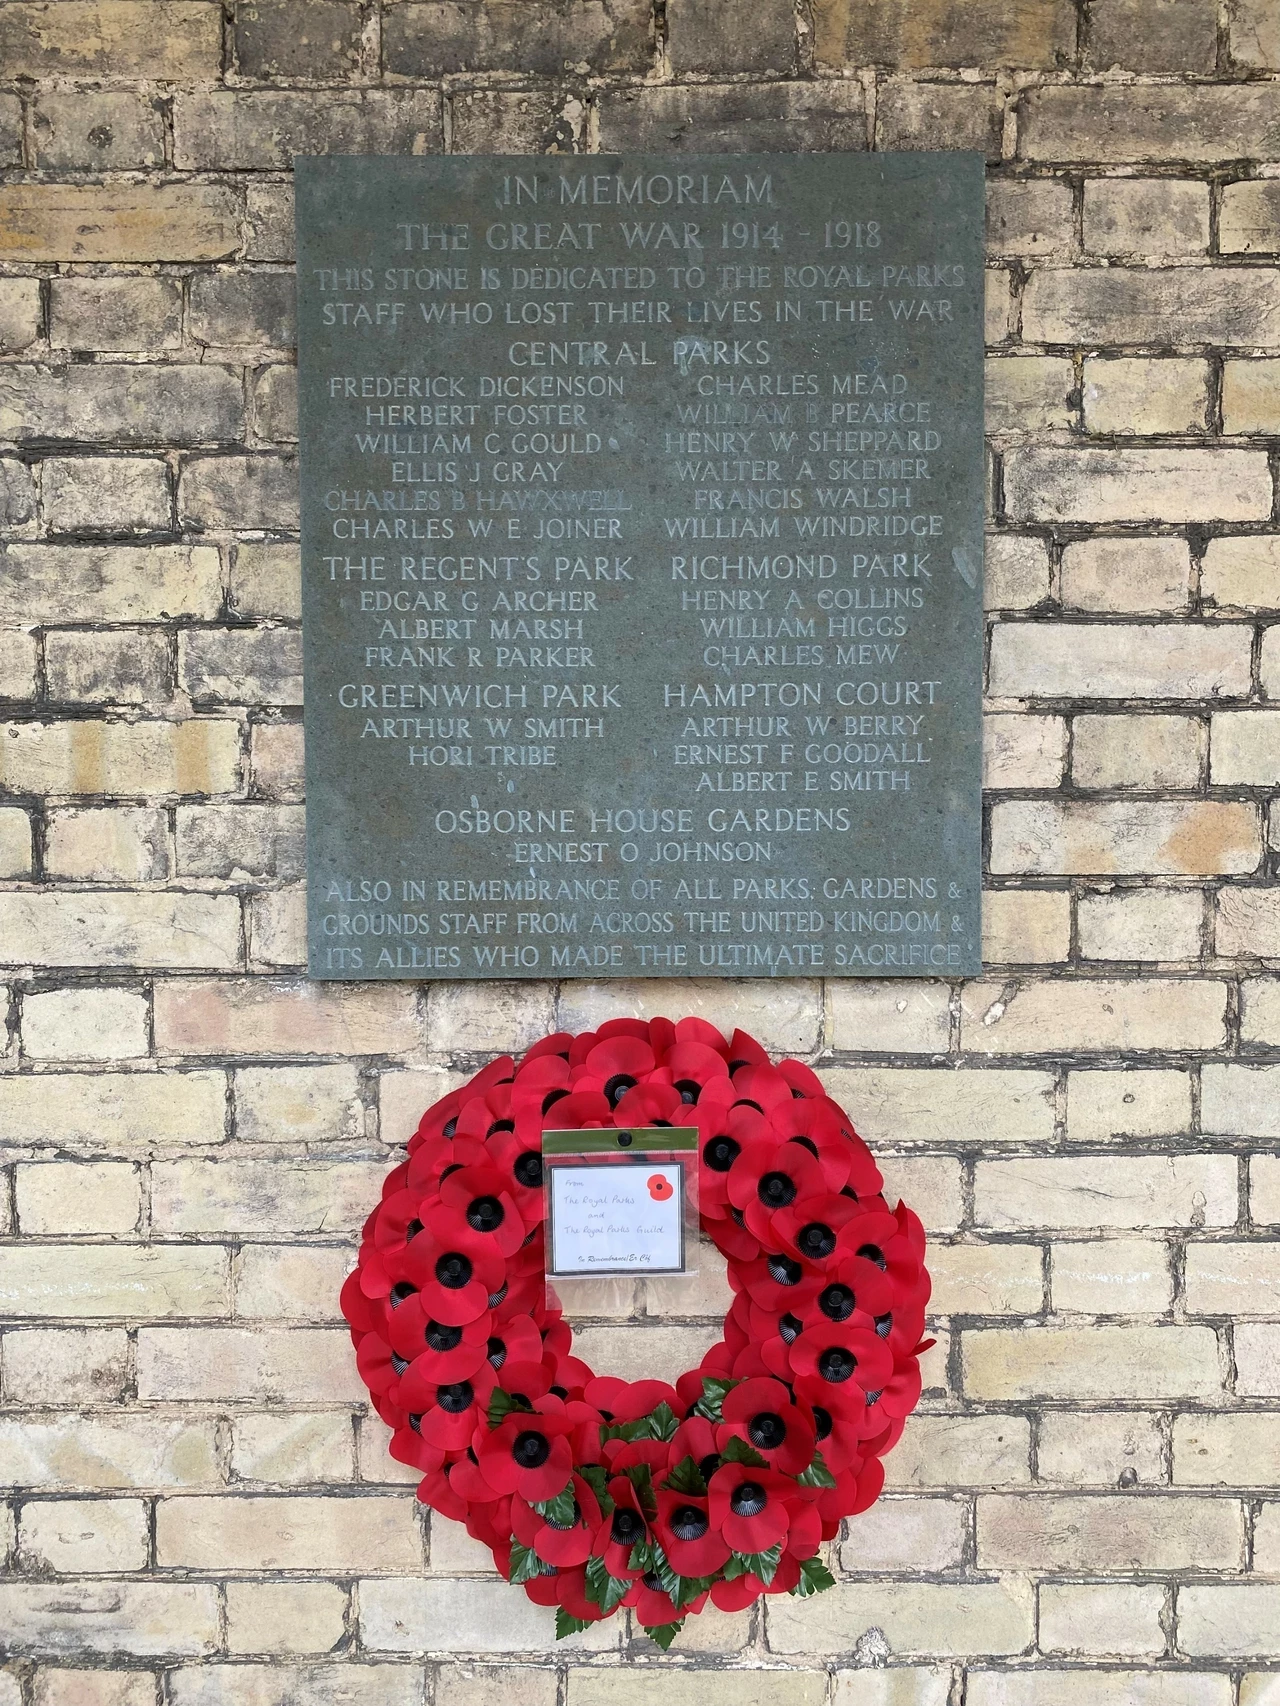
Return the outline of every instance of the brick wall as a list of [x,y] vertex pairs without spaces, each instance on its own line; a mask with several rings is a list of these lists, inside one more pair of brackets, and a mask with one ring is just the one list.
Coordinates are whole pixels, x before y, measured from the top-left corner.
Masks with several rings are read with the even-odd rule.
[[[1280,821],[1280,513],[1280,4],[1269,0],[613,0],[0,0],[0,1011],[0,1706],[892,1706],[1264,1706],[1280,1697]],[[310,985],[304,980],[290,158],[296,151],[983,148],[989,156],[990,492],[987,975],[972,983]],[[425,1518],[364,1407],[335,1305],[354,1230],[422,1106],[486,1056],[611,1013],[694,1010],[817,1062],[932,1231],[938,1341],[921,1410],[889,1462],[889,1494],[835,1550],[840,1585],[822,1597],[693,1620],[668,1659],[616,1620],[555,1650],[547,1617],[499,1582],[455,1524]],[[715,1337],[725,1283],[712,1271],[694,1296],[633,1298],[635,1321],[596,1319],[579,1336],[598,1368],[670,1374]]]

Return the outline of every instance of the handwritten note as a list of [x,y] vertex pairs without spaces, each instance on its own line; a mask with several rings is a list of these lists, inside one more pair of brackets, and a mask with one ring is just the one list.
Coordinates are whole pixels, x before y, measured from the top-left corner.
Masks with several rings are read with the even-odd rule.
[[555,1166],[550,1169],[550,1251],[547,1272],[557,1275],[672,1273],[683,1272],[683,1164],[645,1162],[621,1166]]

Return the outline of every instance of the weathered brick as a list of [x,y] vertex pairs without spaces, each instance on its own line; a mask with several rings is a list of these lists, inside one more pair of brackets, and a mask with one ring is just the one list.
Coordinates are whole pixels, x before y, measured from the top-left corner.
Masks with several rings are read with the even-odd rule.
[[260,1414],[237,1417],[233,1424],[231,1466],[235,1480],[277,1484],[318,1483],[352,1480],[354,1465],[354,1436],[349,1413],[299,1413],[275,1415]]
[[1253,978],[1245,980],[1241,987],[1241,1038],[1244,1043],[1274,1044],[1280,1034],[1280,978]]
[[166,812],[147,808],[72,808],[50,812],[47,819],[45,862],[46,875],[80,881],[141,883],[161,880],[172,874]]
[[1089,433],[1145,436],[1163,434],[1205,433],[1209,401],[1209,376],[1206,362],[1192,358],[1090,358],[1085,361],[1083,392],[1085,427]]
[[466,1082],[468,1074],[436,1067],[383,1071],[379,1074],[379,1120],[381,1141],[388,1146],[406,1144],[415,1131],[424,1111],[451,1090]]
[[1237,1170],[1234,1156],[1076,1156],[981,1160],[976,1164],[975,1223],[998,1230],[1023,1230],[1047,1227],[1097,1228],[1230,1226],[1237,1220]]
[[993,807],[991,869],[996,873],[1035,875],[1093,874],[1189,875],[1246,874],[1256,869],[1261,850],[1258,819],[1252,806],[1212,802],[1097,802],[1044,800],[998,803]]
[[989,84],[917,82],[909,79],[890,78],[879,88],[876,109],[876,147],[883,150],[960,149],[982,153],[992,162],[1000,159],[1003,119],[1001,100],[995,87]]
[[[569,982],[561,988],[554,1029],[589,1030],[619,1013],[649,1019],[679,1006],[682,1012],[709,1020],[727,1037],[739,1026],[757,1036],[767,1050],[808,1056],[818,1045],[823,1018],[819,985],[797,978],[781,983],[776,980],[707,981],[691,984],[654,979],[628,983]],[[458,984],[432,988],[428,1030],[433,1051],[485,1049],[484,1026],[489,1023],[483,998],[478,1005],[474,987]],[[549,990],[529,985],[490,985],[488,1001],[499,999],[513,1002],[510,1016],[504,1014],[506,1046],[516,1052],[536,1039]]]
[[521,1706],[557,1706],[557,1677],[555,1671],[547,1667],[505,1665],[491,1666],[455,1660],[441,1666],[436,1676],[434,1698],[437,1706],[505,1706],[513,1698],[519,1699]]
[[1066,752],[1066,724],[1061,717],[1014,714],[989,714],[983,718],[983,786],[987,789],[1057,788],[1062,781]]
[[1186,1247],[1186,1304],[1190,1314],[1265,1316],[1280,1314],[1280,1245],[1255,1242],[1242,1243],[1192,1242]]
[[42,466],[42,503],[50,532],[105,533],[164,530],[171,525],[171,504],[168,470],[159,459],[122,458],[48,458]]
[[988,433],[1033,432],[1068,429],[1073,423],[1071,396],[1075,386],[1074,368],[1068,358],[1033,355],[1010,355],[987,359],[985,367],[985,420]]
[[224,806],[182,806],[175,813],[178,873],[237,880],[248,878],[297,878],[305,873],[304,818],[299,806],[240,804]]
[[201,0],[57,0],[24,1],[8,6],[0,26],[0,54],[8,77],[142,78],[181,81],[219,76],[221,61],[221,21],[217,5]]
[[1023,335],[1029,342],[1162,345],[1172,342],[1184,345],[1211,344],[1230,347],[1272,345],[1280,338],[1280,317],[1273,269],[1226,270],[1195,268],[1137,269],[1112,268],[1042,269],[1032,274],[1023,303]]
[[1203,1132],[1266,1137],[1280,1137],[1280,1066],[1206,1065],[1202,1072],[1202,1125]]
[[148,1006],[145,994],[131,989],[74,987],[30,992],[23,997],[21,1025],[23,1054],[37,1060],[124,1059],[148,1054]]
[[0,369],[0,435],[19,443],[61,440],[166,445],[240,439],[243,433],[243,394],[238,374],[218,367],[79,364],[54,368],[19,365]]
[[179,679],[197,704],[212,703],[298,705],[302,702],[302,668],[300,634],[296,629],[270,628],[193,631],[179,635]]
[[1205,254],[1209,241],[1209,185],[1194,181],[1125,178],[1088,180],[1084,187],[1083,234],[1085,251],[1112,256],[1142,256],[1167,257]]
[[871,1669],[862,1667],[835,1671],[834,1706],[947,1706],[951,1682],[951,1672],[947,1666],[898,1666]]
[[216,547],[156,544],[145,548],[130,545],[58,546],[11,544],[0,551],[0,620],[54,623],[60,620],[123,622],[167,620],[175,616],[211,617],[217,614],[221,599],[219,559]]
[[1275,1428],[1273,1415],[1259,1412],[1217,1414],[1195,1414],[1175,1416],[1173,1427],[1173,1481],[1177,1485],[1243,1487],[1280,1485],[1280,1431]]
[[290,349],[296,341],[295,287],[292,274],[225,270],[196,275],[191,279],[189,298],[189,324],[191,335],[197,342],[213,346],[256,345]]
[[239,197],[224,186],[183,184],[179,186],[124,183],[110,186],[9,183],[0,190],[0,259],[23,262],[155,262],[208,261],[233,258],[241,243]]
[[1073,198],[1069,184],[1049,179],[996,179],[988,182],[986,200],[986,250],[989,256],[1059,257],[1069,252],[1072,244]]
[[16,95],[7,93],[0,96],[0,163],[6,166],[20,166],[23,160],[23,135],[24,127],[22,103]]
[[71,277],[56,277],[50,281],[50,342],[54,347],[79,350],[158,351],[178,348],[181,341],[181,286],[175,279],[144,277]]
[[831,1043],[836,1049],[858,1052],[947,1053],[950,1027],[949,986],[940,983],[833,980],[829,990]]
[[1222,957],[1261,958],[1280,957],[1280,888],[1225,886],[1214,895],[1214,952]]
[[1039,1590],[1040,1642],[1043,1651],[1068,1656],[1156,1657],[1165,1653],[1166,1637],[1160,1621],[1164,1608],[1164,1590],[1162,1584],[1088,1583],[1044,1583]]
[[516,1598],[505,1583],[470,1580],[373,1579],[359,1583],[361,1641],[372,1652],[409,1653],[450,1648],[473,1653],[550,1650],[554,1639],[554,1621],[550,1612],[521,1596]]
[[1002,1403],[1042,1396],[1080,1400],[1127,1399],[1148,1402],[1177,1398],[1218,1399],[1222,1384],[1215,1333],[1207,1327],[1142,1325],[1097,1326],[970,1329],[961,1334],[963,1381],[965,1395]]
[[333,1322],[340,1319],[338,1301],[340,1288],[353,1263],[350,1246],[245,1245],[235,1263],[236,1315],[245,1320]]
[[[36,517],[36,496],[31,470],[16,458],[0,457],[0,537],[17,537],[34,532]],[[19,636],[0,631],[0,693],[7,697],[17,696],[2,684],[13,675],[14,663],[8,655]]]
[[1169,83],[1146,86],[1127,84],[1043,87],[1025,94],[1020,110],[1018,151],[1021,158],[1069,163],[1167,163],[1171,158],[1192,165],[1257,157],[1275,159],[1280,148],[1280,92],[1270,83],[1180,85]]
[[1204,905],[1200,891],[1134,889],[1082,896],[1077,905],[1077,923],[1080,954],[1086,960],[1174,962],[1200,960]]
[[[736,1669],[717,1672],[717,1693],[722,1693],[727,1706],[785,1706],[817,1706],[825,1698],[826,1676],[821,1669],[755,1670]],[[652,1686],[636,1669],[579,1667],[571,1671],[568,1698],[570,1706],[642,1706]],[[664,1694],[669,1690],[672,1706],[697,1706],[706,1698],[705,1673],[672,1670],[664,1673]]]
[[1042,1418],[1037,1459],[1039,1478],[1052,1485],[1107,1487],[1155,1486],[1164,1484],[1163,1439],[1159,1416],[1148,1411],[1112,1411],[1084,1414],[1071,1411],[1047,1411]]
[[1039,1313],[1045,1304],[1041,1249],[1037,1244],[981,1244],[933,1245],[928,1262],[933,1283],[930,1309],[939,1314],[992,1315],[1030,1315]]
[[1189,1074],[1177,1070],[1073,1070],[1068,1077],[1067,1137],[1076,1142],[1108,1141],[1119,1136],[1150,1137],[1188,1131],[1191,1123],[1191,1094]]
[[653,51],[648,7],[635,0],[590,0],[567,14],[551,4],[499,6],[468,0],[405,0],[387,7],[382,23],[383,57],[387,71],[397,77],[428,78],[469,70],[507,70],[554,77],[570,66],[584,65],[593,71],[648,71]]
[[33,864],[31,820],[26,812],[16,807],[2,807],[0,811],[0,874],[10,878],[22,878],[31,875]]
[[133,1670],[70,1669],[61,1667],[55,1668],[43,1667],[36,1673],[33,1696],[34,1706],[154,1706],[155,1679],[149,1671]]
[[235,547],[230,579],[231,603],[241,616],[292,619],[301,618],[301,565],[300,548],[297,544],[244,542]]
[[[1280,434],[1280,358],[1249,360],[1229,360],[1224,363],[1222,386],[1222,410],[1224,431],[1233,434]],[[1257,549],[1275,543],[1265,538],[1253,538],[1246,540],[1216,540],[1209,543],[1208,551],[1221,551],[1244,545]]]
[[295,154],[428,154],[441,151],[442,141],[440,92],[433,88],[417,90],[327,90],[322,98],[297,92],[210,91],[177,95],[174,105],[175,165],[184,170],[214,167],[225,170],[290,170]]
[[12,355],[28,348],[39,336],[41,317],[40,290],[39,280],[32,278],[7,277],[0,280],[0,352]]
[[916,1413],[898,1445],[885,1461],[887,1486],[895,1488],[1022,1485],[1029,1482],[1030,1429],[1025,1417],[992,1415],[974,1416],[935,1415]]
[[1275,1656],[1280,1654],[1280,1584],[1186,1585],[1179,1590],[1179,1646],[1192,1656]]
[[298,1163],[194,1159],[156,1163],[152,1170],[152,1222],[161,1235],[220,1232],[242,1234],[265,1233],[334,1233],[359,1227],[376,1197],[384,1166],[371,1162]]
[[1011,317],[1013,305],[1011,295],[1012,274],[1004,267],[987,267],[984,276],[984,339],[988,347],[1004,343],[1011,336]]
[[47,697],[53,702],[115,706],[161,705],[172,698],[172,670],[169,640],[163,633],[134,629],[102,633],[91,631],[49,632],[45,639]]
[[1052,1299],[1055,1312],[1094,1314],[1163,1314],[1171,1307],[1172,1285],[1167,1246],[1150,1240],[1116,1239],[1055,1243],[1052,1250]]
[[136,1229],[141,1207],[140,1175],[137,1165],[125,1162],[55,1162],[20,1163],[15,1170],[15,1201],[19,1231],[25,1235],[128,1234]]
[[103,1652],[142,1657],[200,1657],[216,1651],[221,1642],[218,1587],[210,1583],[126,1581],[79,1584],[71,1597],[64,1585],[14,1582],[0,1584],[0,1618],[6,1631],[6,1649],[10,1654],[61,1657],[71,1654]]
[[1242,1322],[1236,1326],[1234,1337],[1237,1368],[1236,1392],[1245,1397],[1280,1397],[1280,1326],[1273,1323]]
[[325,1143],[360,1141],[364,1135],[365,1118],[354,1067],[345,1064],[328,1066],[242,1068],[237,1071],[235,1085],[236,1131],[241,1140],[258,1143],[279,1141],[283,1136],[294,1142]]
[[226,1251],[214,1248],[80,1244],[69,1261],[67,1251],[56,1246],[0,1247],[0,1296],[7,1314],[18,1318],[119,1316],[147,1320],[175,1316],[215,1316],[225,1313],[229,1271]]
[[301,723],[256,723],[251,730],[251,768],[254,792],[269,798],[292,800],[301,800],[304,780],[303,761],[303,729]]
[[[108,1404],[120,1401],[130,1378],[130,1349],[124,1328],[68,1328],[34,1328],[6,1332],[3,1343],[4,1391],[7,1402],[56,1408],[68,1404]],[[102,1484],[92,1473],[88,1478],[91,1485]],[[213,1460],[210,1434],[210,1465]]]
[[1075,55],[1075,18],[1072,9],[1060,0],[1030,0],[1030,4],[1008,7],[984,0],[966,9],[963,15],[940,0],[897,0],[868,9],[842,7],[833,0],[823,0],[815,9],[815,50],[819,62],[833,66],[860,66],[872,62],[897,68],[1003,66],[1033,69],[1066,65]]
[[985,544],[984,584],[984,602],[987,609],[1029,609],[1048,597],[1050,585],[1047,546],[1042,539],[1008,534],[988,535]]
[[147,1507],[141,1500],[115,1499],[31,1501],[23,1507],[19,1537],[19,1558],[24,1568],[39,1573],[109,1574],[142,1570],[149,1559]]
[[857,82],[821,81],[815,83],[789,82],[761,85],[683,85],[603,90],[600,97],[600,146],[607,151],[654,148],[720,153],[747,152],[772,147],[783,126],[799,147],[815,150],[862,150],[868,146],[864,92]]
[[227,1583],[228,1651],[234,1654],[323,1654],[338,1647],[344,1635],[347,1592],[336,1583],[299,1581],[275,1582],[259,1580]]
[[35,106],[33,127],[38,165],[45,169],[139,169],[164,165],[163,119],[159,101],[144,95],[79,91],[65,94],[49,93],[40,95]]
[[839,1584],[827,1593],[803,1600],[778,1597],[766,1609],[769,1650],[782,1654],[847,1652],[869,1628],[879,1630],[891,1653],[947,1656],[969,1653],[1019,1653],[1032,1640],[1032,1605],[1029,1585],[1012,1580],[998,1583],[940,1583],[896,1582]]
[[300,884],[250,897],[248,906],[249,952],[248,964],[252,971],[272,971],[305,966],[307,958],[305,885]]
[[155,985],[155,1042],[159,1053],[269,1056],[275,1054],[401,1054],[416,1051],[421,1037],[416,994],[411,987],[393,983],[319,983],[290,979],[182,980]]
[[992,638],[991,692],[995,695],[1035,698],[1192,698],[1245,697],[1249,690],[1250,630],[1244,626],[1185,624],[1079,625],[1063,623],[1008,622],[997,624]]
[[1081,715],[1073,719],[1072,780],[1079,788],[1194,788],[1203,780],[1209,743],[1204,723],[1198,718],[1159,713],[1139,715]]
[[1019,521],[1060,522],[1187,522],[1270,519],[1273,486],[1265,458],[1257,451],[1228,449],[1082,448],[1025,446],[1010,450],[1005,461],[1006,500],[1010,516]]
[[984,1054],[1119,1050],[1128,1052],[1159,1049],[1215,1049],[1225,1045],[1227,984],[1205,980],[1148,978],[1140,981],[1080,979],[1069,982],[1027,979],[1009,993],[1003,984],[980,981],[967,983],[962,994],[961,1047]]
[[1260,673],[1264,693],[1271,698],[1280,698],[1280,625],[1263,629]]
[[1222,192],[1219,221],[1219,243],[1223,253],[1275,254],[1280,251],[1280,185],[1272,179],[1244,181],[1225,185]]
[[294,1327],[282,1328],[205,1327],[201,1328],[142,1328],[138,1333],[138,1398],[169,1401],[185,1399],[260,1399],[274,1403],[314,1403],[362,1401],[367,1395],[352,1360],[349,1331]]
[[238,726],[230,720],[199,718],[180,722],[154,721],[131,723],[90,720],[56,723],[9,724],[0,752],[0,781],[8,789],[63,795],[107,793],[120,797],[161,794],[203,794],[227,792],[238,785]]
[[296,458],[288,455],[260,454],[249,456],[220,456],[187,461],[180,478],[178,500],[179,524],[198,529],[287,529],[298,527],[298,479]]
[[254,183],[249,181],[246,191],[246,240],[245,258],[250,260],[287,261],[294,259],[296,247],[295,216],[291,185],[271,182]]
[[356,1499],[194,1496],[162,1501],[157,1509],[156,1546],[159,1566],[213,1570],[294,1569],[343,1571],[413,1569],[422,1563],[421,1540],[411,1503],[399,1497],[369,1496]]
[[582,1327],[575,1334],[575,1354],[602,1373],[607,1372],[635,1380],[669,1378],[669,1369],[694,1367],[718,1337],[719,1329],[653,1322],[646,1324],[643,1330],[622,1326]]
[[1263,68],[1280,68],[1280,25],[1268,0],[1238,0],[1230,15],[1229,38],[1231,55],[1239,64]]
[[1104,71],[1120,68],[1145,72],[1211,73],[1215,69],[1217,48],[1217,9],[1215,0],[1098,0],[1090,14],[1085,63],[1089,70]]
[[291,366],[275,365],[267,368],[256,377],[253,386],[253,410],[254,430],[257,436],[269,442],[294,442],[298,437],[297,369]]
[[225,1109],[225,1077],[220,1071],[156,1074],[91,1072],[0,1076],[0,1142],[25,1145],[36,1130],[44,1142],[59,1147],[85,1147],[112,1152],[162,1143],[203,1144],[221,1141]]
[[667,51],[675,73],[723,74],[738,72],[794,73],[797,61],[796,13],[784,0],[766,0],[753,8],[750,29],[742,29],[740,20],[711,0],[676,0],[667,22]]
[[980,1131],[984,1142],[1043,1140],[1052,1136],[1054,1121],[1051,1075],[1032,1071],[981,1071],[854,1067],[824,1069],[820,1075],[829,1095],[852,1111],[859,1131],[871,1144],[918,1138],[928,1143],[966,1141]]
[[204,1665],[188,1667],[172,1672],[169,1684],[173,1706],[295,1706],[377,1706],[423,1706],[422,1677],[409,1667],[341,1662],[298,1667],[271,1665]]
[[982,956],[986,964],[1040,964],[1066,961],[1070,946],[1070,898],[1064,891],[1008,890],[984,890],[982,898]]
[[1127,1670],[1093,1671],[1074,1669],[1055,1672],[1037,1667],[1034,1671],[982,1672],[970,1670],[968,1680],[969,1706],[1073,1706],[1083,1691],[1091,1706],[1230,1706],[1230,1679],[1224,1675],[1167,1670]]
[[236,9],[233,34],[238,70],[251,79],[279,78],[292,81],[314,78],[341,80],[357,70],[360,55],[361,11],[352,0],[307,0],[300,6],[287,0],[255,0]]
[[1249,784],[1269,784],[1280,781],[1280,751],[1276,744],[1280,729],[1280,710],[1250,710],[1227,714],[1215,714],[1210,723],[1211,758],[1210,781],[1216,785]]
[[1168,1495],[1160,1498],[1049,1496],[993,1493],[980,1496],[977,1505],[977,1555],[979,1568],[1066,1571],[1240,1570],[1243,1560],[1243,1513],[1239,1502]]
[[1251,1160],[1251,1212],[1256,1223],[1280,1225],[1280,1155],[1257,1154]]
[[523,90],[459,90],[450,100],[453,152],[473,153],[512,152],[570,154],[577,151],[582,139],[586,113],[580,98],[545,88]]

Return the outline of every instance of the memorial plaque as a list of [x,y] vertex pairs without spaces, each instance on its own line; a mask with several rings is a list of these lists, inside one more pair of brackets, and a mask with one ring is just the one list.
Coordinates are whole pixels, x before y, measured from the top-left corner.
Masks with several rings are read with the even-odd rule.
[[978,154],[299,159],[297,188],[310,974],[318,978],[957,975],[979,971],[982,483],[982,161]]

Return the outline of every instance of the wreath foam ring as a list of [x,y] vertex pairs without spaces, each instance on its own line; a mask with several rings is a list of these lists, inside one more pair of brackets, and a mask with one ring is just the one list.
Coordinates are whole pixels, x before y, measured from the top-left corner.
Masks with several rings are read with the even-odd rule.
[[[417,1497],[490,1547],[499,1571],[537,1603],[555,1607],[560,1638],[628,1606],[663,1649],[706,1602],[732,1612],[767,1594],[809,1595],[834,1584],[819,1549],[881,1493],[884,1463],[921,1393],[919,1360],[929,1288],[922,1223],[904,1204],[888,1208],[874,1157],[810,1068],[792,1059],[773,1065],[759,1042],[738,1030],[728,1043],[705,1020],[609,1020],[593,1033],[548,1035],[519,1060],[499,1058],[427,1111],[364,1228],[358,1263],[340,1297],[374,1408],[392,1430],[391,1456],[423,1472]],[[643,1125],[698,1127],[701,1228],[724,1255],[734,1296],[719,1344],[673,1382],[597,1376],[573,1351],[571,1326],[545,1296],[541,1132]]]

